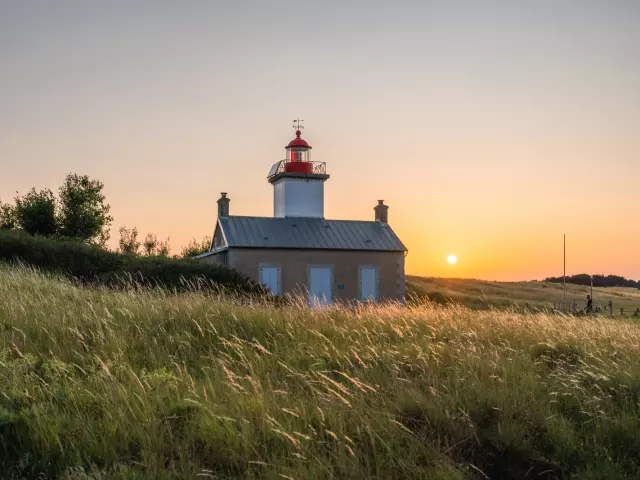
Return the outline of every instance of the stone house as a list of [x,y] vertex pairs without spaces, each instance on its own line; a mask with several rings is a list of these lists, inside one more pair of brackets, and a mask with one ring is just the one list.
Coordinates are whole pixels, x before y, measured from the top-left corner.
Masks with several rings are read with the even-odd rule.
[[310,162],[310,146],[302,137],[299,129],[295,138],[286,147],[287,157],[273,165],[267,178],[274,188],[274,217],[230,216],[230,200],[224,192],[218,202],[218,213],[210,251],[194,257],[199,261],[229,266],[265,285],[276,295],[303,295],[310,304],[327,304],[336,301],[404,301],[405,289],[405,258],[407,250],[388,223],[388,206],[380,199],[374,209],[375,215],[373,221],[330,220],[324,218],[324,184],[329,177],[325,162]]

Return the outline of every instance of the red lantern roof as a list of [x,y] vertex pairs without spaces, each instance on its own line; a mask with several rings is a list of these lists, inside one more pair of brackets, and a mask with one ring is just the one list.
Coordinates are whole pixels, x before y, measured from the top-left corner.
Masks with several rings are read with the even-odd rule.
[[306,141],[301,138],[301,132],[302,131],[298,130],[294,133],[296,133],[296,138],[291,141],[287,146],[286,148],[297,147],[312,148]]

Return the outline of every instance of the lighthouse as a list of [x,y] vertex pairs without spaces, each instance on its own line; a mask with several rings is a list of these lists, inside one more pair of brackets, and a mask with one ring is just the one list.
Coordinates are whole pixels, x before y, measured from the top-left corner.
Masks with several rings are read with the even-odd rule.
[[404,301],[405,287],[405,256],[408,251],[389,224],[388,206],[380,199],[374,209],[376,215],[367,220],[336,220],[324,218],[324,185],[329,177],[324,162],[310,161],[311,146],[302,136],[302,120],[294,120],[295,137],[285,146],[285,158],[273,164],[266,178],[274,190],[274,214],[268,217],[237,215],[230,214],[230,198],[223,192],[217,203],[218,209],[210,250],[193,258],[206,263],[228,266],[264,285],[274,296],[289,295],[306,297],[309,305],[324,305],[335,301],[352,302]]
[[324,184],[329,177],[326,171],[326,162],[314,162],[310,161],[311,146],[302,137],[300,121],[297,121],[295,137],[285,148],[285,158],[272,166],[267,179],[274,186],[274,217],[279,218],[297,217],[324,218]]

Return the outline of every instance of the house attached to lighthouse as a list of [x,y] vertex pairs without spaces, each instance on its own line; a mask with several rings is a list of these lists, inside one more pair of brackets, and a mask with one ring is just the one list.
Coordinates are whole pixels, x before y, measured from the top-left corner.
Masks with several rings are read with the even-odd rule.
[[229,266],[265,285],[276,295],[304,295],[310,304],[327,304],[336,301],[404,301],[405,289],[405,276],[404,261],[407,250],[388,223],[388,206],[380,199],[374,209],[375,215],[372,221],[327,220],[324,216],[324,184],[329,179],[324,162],[314,162],[310,160],[311,147],[302,137],[299,129],[295,137],[286,147],[286,157],[272,166],[267,179],[274,189],[274,217],[230,216],[230,200],[224,192],[218,202],[218,214],[210,251],[195,257],[199,261]]

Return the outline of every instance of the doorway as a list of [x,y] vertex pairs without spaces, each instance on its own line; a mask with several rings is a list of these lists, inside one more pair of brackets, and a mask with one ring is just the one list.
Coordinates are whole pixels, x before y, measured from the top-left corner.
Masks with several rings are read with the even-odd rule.
[[315,266],[309,268],[309,305],[326,305],[332,303],[332,268],[325,266]]
[[360,267],[360,300],[363,302],[374,302],[378,300],[378,294],[377,292],[378,288],[377,269],[374,267]]

